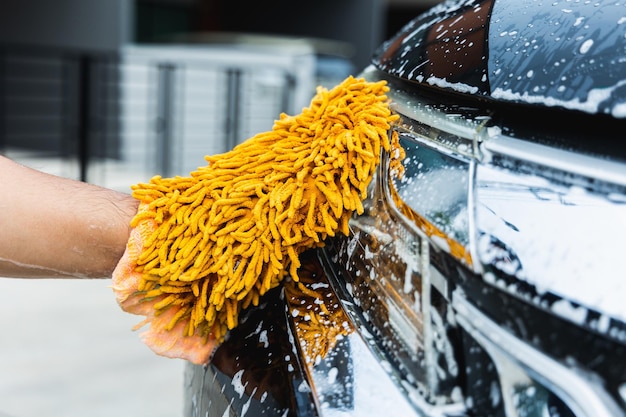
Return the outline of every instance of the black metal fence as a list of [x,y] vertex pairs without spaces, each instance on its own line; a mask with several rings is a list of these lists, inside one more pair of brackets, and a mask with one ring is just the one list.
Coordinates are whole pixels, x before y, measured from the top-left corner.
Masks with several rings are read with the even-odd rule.
[[[281,112],[299,111],[303,104],[302,98],[314,92],[314,57],[302,56],[282,64],[272,64],[279,58],[268,56],[264,63],[258,63],[258,53],[253,60],[246,60],[246,52],[229,64],[215,57],[222,53],[200,48],[178,51],[175,47],[157,48],[133,48],[115,53],[102,53],[2,47],[0,51],[0,152],[19,159],[24,155],[55,158],[75,167],[70,175],[80,180],[110,185],[110,176],[130,173],[123,180],[143,179],[157,173],[168,176],[183,173],[198,166],[204,155],[224,151],[256,133],[268,129]],[[312,66],[310,70],[303,70],[302,65]]]

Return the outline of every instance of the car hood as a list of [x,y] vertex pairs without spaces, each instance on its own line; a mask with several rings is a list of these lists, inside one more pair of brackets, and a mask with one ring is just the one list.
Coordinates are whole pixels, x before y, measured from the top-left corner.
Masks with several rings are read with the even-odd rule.
[[382,71],[405,80],[454,93],[503,102],[525,103],[535,106],[566,108],[593,114],[604,113],[616,118],[626,118],[626,3],[614,2],[553,1],[531,0],[522,2],[518,0],[463,0],[442,3],[408,23],[398,34],[381,45],[373,56],[373,64]]

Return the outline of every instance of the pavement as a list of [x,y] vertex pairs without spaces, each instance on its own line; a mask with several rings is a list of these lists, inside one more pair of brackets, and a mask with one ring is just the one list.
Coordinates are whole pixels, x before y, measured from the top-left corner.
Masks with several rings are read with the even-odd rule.
[[66,417],[123,417],[130,416],[173,417],[182,416],[184,361],[161,357],[155,354],[140,341],[138,332],[131,329],[142,318],[123,312],[118,306],[108,280],[48,279],[22,279],[0,278],[0,410],[0,417],[39,417],[43,416]]

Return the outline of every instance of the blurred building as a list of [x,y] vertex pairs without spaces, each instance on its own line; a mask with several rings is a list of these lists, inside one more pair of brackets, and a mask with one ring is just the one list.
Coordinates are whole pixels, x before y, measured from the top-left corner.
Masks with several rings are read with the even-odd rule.
[[204,163],[203,155],[223,152],[254,134],[268,129],[281,112],[296,113],[307,105],[317,85],[330,86],[366,66],[373,49],[400,26],[435,1],[429,0],[321,0],[296,4],[282,0],[257,1],[239,0],[5,0],[0,3],[0,152],[43,170],[115,188],[126,188],[130,183],[147,180],[153,175],[184,175]]

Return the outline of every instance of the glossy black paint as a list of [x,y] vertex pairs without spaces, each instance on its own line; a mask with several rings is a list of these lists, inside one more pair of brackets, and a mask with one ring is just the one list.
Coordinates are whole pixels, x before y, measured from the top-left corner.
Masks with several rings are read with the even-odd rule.
[[[611,157],[622,150],[615,148],[613,139],[598,143],[609,131],[590,125],[589,131],[555,122],[538,130],[536,123],[528,123],[528,112],[513,120],[502,109],[519,103],[544,110],[554,108],[573,109],[587,113],[580,123],[587,124],[625,116],[619,106],[626,101],[626,89],[622,84],[626,70],[625,6],[612,3],[597,7],[602,1],[464,0],[445,3],[416,18],[395,37],[384,43],[373,57],[374,66],[388,75],[393,88],[420,91],[421,98],[432,97],[432,105],[465,111],[463,104],[478,99],[488,106],[497,102],[493,109],[493,123],[528,139]],[[233,415],[314,416],[319,415],[314,394],[301,388],[308,385],[307,374],[290,339],[293,335],[285,301],[278,289],[266,296],[263,305],[247,312],[240,326],[231,332],[229,340],[219,348],[212,363],[206,367],[189,367],[185,416],[221,415],[230,406]],[[579,326],[551,314],[549,305],[557,299],[551,294],[540,295],[533,288],[494,268],[486,268],[506,284],[515,284],[516,294],[487,285],[483,279],[442,252],[431,252],[430,263],[449,280],[449,289],[462,288],[468,299],[498,325],[552,358],[563,363],[576,362],[581,370],[606,381],[614,400],[624,409],[624,402],[616,388],[621,386],[626,367],[623,360],[626,350],[622,336],[626,331],[622,322],[610,322],[620,337],[595,332],[593,323],[601,313],[589,310],[586,322]],[[499,376],[489,356],[477,342],[461,328],[446,326],[450,339],[456,341],[454,355],[460,366],[464,394],[471,400],[469,416],[505,416],[502,403],[494,403],[492,396]],[[344,238],[339,235],[320,251],[327,260],[337,255]],[[436,293],[431,301],[444,317],[451,294]],[[327,270],[345,281],[340,263],[325,266]],[[336,398],[350,408],[351,394],[348,389]],[[243,395],[235,389],[237,376],[245,375]],[[342,373],[349,388],[352,375],[348,363]],[[561,417],[569,417],[567,408],[556,405]],[[268,346],[258,337],[263,331],[268,337]],[[571,114],[564,114],[558,122],[572,120]],[[307,257],[306,262],[319,262],[315,257]],[[600,100],[593,94],[607,93]],[[407,360],[408,366],[418,366]],[[507,253],[513,260],[515,253]]]
[[262,304],[246,311],[243,315],[238,327],[230,332],[228,338],[217,350],[210,364],[206,366],[189,364],[186,371],[185,404],[184,416],[213,416],[232,415],[296,417],[318,417],[315,404],[303,367],[292,345],[282,288],[276,288],[265,295]]
[[517,294],[513,294],[485,284],[483,279],[465,271],[449,276],[454,279],[456,285],[462,288],[468,299],[500,326],[557,361],[576,367],[590,378],[602,377],[616,403],[623,403],[622,397],[616,388],[620,386],[626,373],[626,363],[622,360],[626,355],[626,347],[623,336],[626,332],[623,322],[612,320],[610,325],[615,332],[600,333],[595,329],[602,313],[587,309],[586,319],[580,326],[553,314],[550,310],[552,304],[562,299],[552,294],[540,294],[530,285],[525,286],[518,280],[489,265],[488,270],[504,282],[515,285]]
[[626,118],[626,83],[623,78],[626,71],[626,3],[599,1],[595,2],[577,1],[462,0],[442,3],[409,23],[394,37],[382,44],[373,56],[373,64],[383,71],[407,81],[464,95],[479,96],[489,100],[523,103],[544,107],[570,108],[593,114],[607,114],[617,118]]

